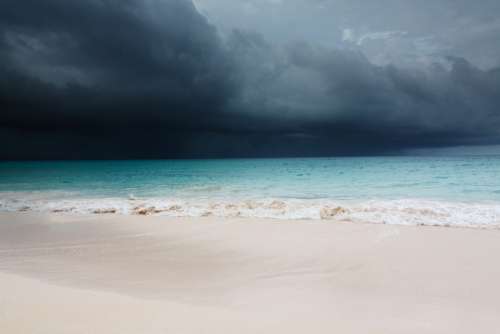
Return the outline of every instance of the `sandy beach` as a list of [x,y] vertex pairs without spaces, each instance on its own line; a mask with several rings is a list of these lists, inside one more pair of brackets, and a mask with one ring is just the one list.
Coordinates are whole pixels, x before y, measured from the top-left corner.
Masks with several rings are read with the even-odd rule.
[[79,216],[2,213],[0,217],[0,333],[24,333],[330,333],[500,333],[500,268],[497,264],[500,253],[500,230],[337,223],[314,221],[281,221],[246,219],[140,217],[112,215]]

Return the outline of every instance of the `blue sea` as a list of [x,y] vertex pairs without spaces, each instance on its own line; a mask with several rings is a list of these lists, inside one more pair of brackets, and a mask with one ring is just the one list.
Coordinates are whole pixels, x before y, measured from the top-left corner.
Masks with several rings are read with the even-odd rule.
[[374,223],[490,227],[500,226],[500,156],[470,156],[466,157],[373,157],[201,160],[75,161],[37,162],[0,162],[0,211],[62,212],[80,214],[149,214],[175,216],[251,217],[284,219],[321,219],[341,222],[345,221]]

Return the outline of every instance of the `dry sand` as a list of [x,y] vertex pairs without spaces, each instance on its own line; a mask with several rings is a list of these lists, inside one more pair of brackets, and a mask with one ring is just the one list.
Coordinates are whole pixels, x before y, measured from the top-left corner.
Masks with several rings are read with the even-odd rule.
[[129,217],[109,215],[87,217],[22,214],[0,214],[0,333],[65,333],[327,333],[500,333],[500,231],[466,229],[310,222],[263,221],[248,219],[178,219],[159,217]]

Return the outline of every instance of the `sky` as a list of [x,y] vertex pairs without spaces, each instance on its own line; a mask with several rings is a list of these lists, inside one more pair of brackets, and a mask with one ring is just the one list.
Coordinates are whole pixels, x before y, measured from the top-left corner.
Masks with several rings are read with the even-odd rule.
[[194,0],[3,0],[0,18],[0,159],[104,159],[258,157],[425,154],[435,152],[500,153],[500,2],[496,0],[376,0]]

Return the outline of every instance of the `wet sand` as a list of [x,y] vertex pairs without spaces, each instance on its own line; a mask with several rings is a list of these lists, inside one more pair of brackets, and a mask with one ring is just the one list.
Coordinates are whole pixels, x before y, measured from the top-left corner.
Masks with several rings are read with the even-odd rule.
[[251,219],[177,218],[106,215],[79,216],[2,213],[0,217],[0,333],[302,333],[500,333],[500,231],[436,227],[418,227],[309,221],[278,221]]

